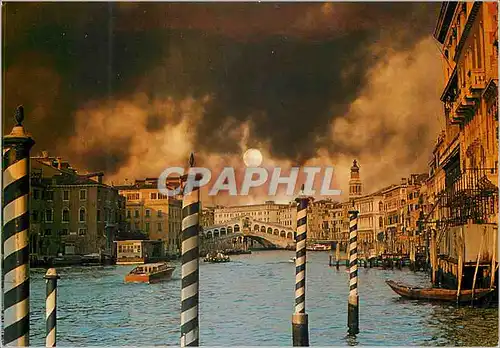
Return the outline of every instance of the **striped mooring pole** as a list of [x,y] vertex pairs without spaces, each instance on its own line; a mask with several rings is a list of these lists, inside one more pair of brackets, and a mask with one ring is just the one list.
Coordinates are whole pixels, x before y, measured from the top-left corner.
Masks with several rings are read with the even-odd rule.
[[23,107],[19,106],[16,111],[15,119],[17,123],[10,134],[3,138],[3,197],[2,210],[3,216],[2,247],[3,261],[2,270],[3,292],[2,310],[3,316],[3,345],[18,346],[29,346],[29,291],[30,287],[29,268],[29,240],[30,220],[29,216],[30,178],[29,167],[30,151],[34,143],[33,139],[25,132],[22,124],[24,117]]
[[350,222],[349,261],[349,271],[350,279],[349,284],[350,288],[348,300],[348,333],[351,335],[355,335],[359,333],[359,307],[358,284],[358,267],[357,244],[357,229],[358,211],[354,210],[349,211],[350,217]]
[[306,277],[306,247],[307,225],[307,215],[308,197],[302,196],[296,199],[298,203],[297,208],[297,226],[296,249],[295,295],[295,309],[292,318],[292,334],[293,346],[309,346],[308,320],[308,316],[305,312]]
[[[183,192],[182,213],[182,235],[181,258],[182,267],[181,272],[182,283],[181,296],[181,347],[192,346],[199,346],[199,217],[200,205],[199,188],[194,187],[191,192]],[[191,154],[189,163],[192,168],[194,164],[194,155]],[[185,184],[188,179],[188,173],[181,178]]]
[[56,309],[57,305],[57,279],[61,279],[60,278],[55,268],[48,269],[44,278],[46,281],[46,347],[56,347],[56,329],[57,313]]

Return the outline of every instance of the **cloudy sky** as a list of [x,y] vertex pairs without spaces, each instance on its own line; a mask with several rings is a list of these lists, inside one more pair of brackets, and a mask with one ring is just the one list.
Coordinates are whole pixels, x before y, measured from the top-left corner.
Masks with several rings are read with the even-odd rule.
[[[45,150],[68,159],[80,172],[104,170],[108,182],[121,183],[126,179],[158,176],[165,167],[186,164],[190,152],[194,150],[199,164],[216,169],[229,165],[243,167],[242,154],[249,147],[259,148],[264,156],[264,166],[330,165],[336,168],[335,186],[346,190],[349,168],[354,158],[358,159],[366,191],[372,191],[412,173],[427,171],[427,162],[442,119],[439,98],[443,83],[440,54],[432,35],[439,11],[440,3],[200,3],[196,4],[128,3],[9,3],[3,6],[4,54],[4,134],[14,125],[12,115],[17,104],[24,104],[26,116],[25,126],[37,142],[34,152]],[[260,195],[246,201],[265,199]]]

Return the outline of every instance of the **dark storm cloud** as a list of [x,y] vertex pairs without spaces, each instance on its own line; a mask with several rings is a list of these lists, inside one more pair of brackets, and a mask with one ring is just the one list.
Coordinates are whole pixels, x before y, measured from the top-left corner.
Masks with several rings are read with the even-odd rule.
[[[112,98],[126,99],[137,90],[146,93],[150,98],[170,96],[174,98],[212,96],[211,101],[197,131],[197,146],[224,152],[240,151],[236,144],[227,141],[217,129],[228,122],[237,127],[242,121],[251,120],[253,138],[270,141],[274,156],[301,162],[313,155],[318,146],[324,145],[331,118],[342,116],[363,85],[367,70],[378,58],[368,54],[367,46],[392,33],[402,32],[398,41],[402,47],[411,47],[421,36],[430,35],[439,4],[350,4],[334,3],[329,5],[308,3],[294,4],[250,3],[188,4],[134,3],[10,3],[4,6],[4,71],[5,75],[4,114],[10,115],[17,104],[25,104],[27,123],[39,147],[59,152],[58,144],[65,144],[65,140],[74,133],[74,113],[83,106]],[[121,146],[123,153],[118,156],[113,149],[90,149],[84,162],[92,169],[100,168],[112,173],[126,160],[127,150]],[[153,111],[147,125],[151,132],[166,125]],[[331,151],[350,151],[339,144],[329,144]],[[12,117],[6,117],[3,126],[10,128],[13,124]]]

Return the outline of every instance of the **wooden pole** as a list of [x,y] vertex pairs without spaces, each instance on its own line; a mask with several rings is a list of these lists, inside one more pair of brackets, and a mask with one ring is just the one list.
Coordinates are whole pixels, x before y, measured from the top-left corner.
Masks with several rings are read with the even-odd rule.
[[436,252],[436,234],[435,230],[431,230],[430,251],[431,274],[431,279],[433,284],[436,285],[436,272],[437,264],[436,266],[437,261]]
[[496,256],[498,245],[498,231],[496,228],[494,231],[494,237],[493,252],[491,269],[491,273],[490,278],[491,276],[490,288],[493,288],[495,280],[496,266]]
[[358,218],[358,211],[354,210],[349,211],[350,217],[350,233],[349,256],[349,266],[350,280],[349,282],[350,288],[348,300],[348,331],[349,335],[355,335],[359,333],[359,307],[358,284],[358,267],[357,244],[358,224],[357,226]]
[[457,275],[458,280],[457,297],[457,302],[459,301],[461,289],[463,273],[463,256],[464,252],[463,237],[463,225],[460,229],[459,237],[456,240],[456,246],[458,254]]
[[295,309],[292,318],[292,340],[293,346],[300,346],[305,347],[309,346],[308,316],[305,311],[306,289],[306,254],[307,232],[307,217],[308,197],[302,196],[297,199],[297,229],[296,252],[295,292]]
[[474,298],[474,294],[476,281],[479,265],[482,251],[484,239],[485,231],[484,229],[481,238],[480,248],[478,253],[476,266],[474,274],[472,290],[471,306],[473,304]]
[[3,260],[2,267],[2,286],[3,290],[2,313],[2,346],[29,346],[30,326],[30,274],[29,270],[30,240],[29,236],[30,226],[30,151],[35,141],[26,133],[22,123],[24,119],[24,110],[21,106],[17,108],[15,118],[17,123],[10,134],[3,137],[3,161],[2,206],[3,222],[1,235]]

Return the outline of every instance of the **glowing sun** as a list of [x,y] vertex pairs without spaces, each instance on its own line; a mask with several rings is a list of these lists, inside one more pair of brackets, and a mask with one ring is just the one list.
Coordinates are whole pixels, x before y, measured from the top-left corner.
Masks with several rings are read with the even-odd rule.
[[243,160],[246,166],[249,167],[258,167],[262,162],[263,157],[260,151],[256,149],[251,148],[247,150],[246,151],[243,156]]

